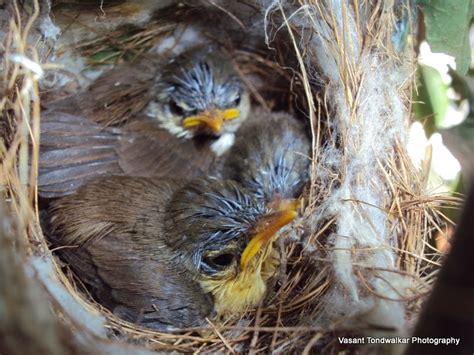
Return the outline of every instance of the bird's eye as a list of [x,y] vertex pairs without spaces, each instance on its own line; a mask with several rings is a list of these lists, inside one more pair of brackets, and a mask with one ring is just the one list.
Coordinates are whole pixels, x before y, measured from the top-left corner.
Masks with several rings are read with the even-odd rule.
[[183,116],[184,115],[184,111],[176,102],[172,100],[170,103],[170,111],[174,114],[179,116]]
[[234,255],[229,253],[225,253],[219,255],[207,257],[204,258],[204,261],[207,265],[216,270],[219,270],[228,266],[231,265],[234,260]]
[[237,106],[240,104],[241,100],[241,96],[239,93],[234,101],[234,105]]

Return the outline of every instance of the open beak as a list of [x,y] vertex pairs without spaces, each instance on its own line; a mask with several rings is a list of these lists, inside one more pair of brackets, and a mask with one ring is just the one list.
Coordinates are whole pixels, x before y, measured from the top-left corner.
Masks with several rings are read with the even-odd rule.
[[224,122],[230,120],[237,118],[240,114],[240,110],[236,108],[231,108],[226,110],[214,109],[207,110],[197,115],[190,116],[186,117],[183,121],[183,127],[188,128],[200,126],[205,126],[209,128],[218,135],[221,131]]
[[249,262],[258,252],[260,250],[269,243],[274,235],[283,227],[292,221],[297,216],[297,212],[292,209],[287,209],[274,212],[264,217],[259,222],[256,229],[256,233],[249,242],[241,256],[241,270],[244,270],[247,266]]

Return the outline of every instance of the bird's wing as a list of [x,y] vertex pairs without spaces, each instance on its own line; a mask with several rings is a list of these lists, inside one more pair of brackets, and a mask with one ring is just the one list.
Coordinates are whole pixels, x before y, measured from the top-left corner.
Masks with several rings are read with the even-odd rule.
[[[171,251],[163,245],[159,245],[161,240],[155,240],[152,250],[146,249],[147,245],[139,246],[133,239],[141,237],[136,234],[132,239],[130,232],[112,234],[87,247],[97,271],[98,278],[103,284],[98,295],[103,301],[108,296],[108,306],[118,315],[128,320],[148,327],[166,330],[203,325],[204,318],[212,313],[212,303],[209,295],[204,294],[197,283],[187,277],[183,269],[171,260]],[[157,246],[160,250],[156,251]]]
[[206,174],[215,156],[206,142],[200,145],[193,140],[181,139],[160,128],[154,123],[143,117],[122,128],[106,127],[91,121],[83,116],[54,111],[46,111],[43,115],[41,130],[40,164],[38,184],[40,195],[47,198],[52,198],[71,194],[88,181],[101,176],[117,175],[155,177],[194,178]]
[[121,126],[129,121],[137,114],[144,110],[152,98],[152,89],[156,73],[151,62],[143,60],[132,65],[128,64],[120,65],[109,71],[95,81],[88,89],[87,94],[88,104],[84,105],[84,111],[87,116],[103,126]]
[[70,97],[55,101],[45,105],[47,109],[72,114],[76,114],[79,112],[90,120],[100,124],[102,126],[121,126],[132,120],[135,115],[143,111],[151,100],[153,93],[152,88],[154,84],[156,75],[156,68],[151,60],[143,59],[136,62],[119,65],[112,69],[106,72],[92,83],[85,91]]
[[144,119],[135,121],[126,127],[126,134],[125,129],[117,153],[120,158],[120,165],[125,175],[144,176],[154,176],[169,177],[192,178],[202,176],[206,174],[215,157],[209,146],[209,141],[198,142],[195,140],[178,138],[165,130],[157,128],[155,123]]
[[118,161],[116,150],[121,131],[117,128],[105,128],[81,116],[55,111],[46,111],[43,115],[41,127],[40,155],[38,184],[40,196],[50,198],[66,195],[74,192],[77,188],[93,178],[105,175],[118,175],[122,174]]
[[61,246],[58,251],[68,262],[80,279],[87,284],[96,298],[124,318],[151,327],[166,330],[172,326],[179,327],[187,327],[199,325],[205,316],[209,315],[212,309],[209,297],[203,294],[196,283],[188,278],[181,266],[173,259],[171,252],[163,241],[162,219],[173,192],[185,183],[174,180],[120,177],[116,176],[97,180],[84,186],[76,193],[53,202],[50,211],[49,235],[55,246]]

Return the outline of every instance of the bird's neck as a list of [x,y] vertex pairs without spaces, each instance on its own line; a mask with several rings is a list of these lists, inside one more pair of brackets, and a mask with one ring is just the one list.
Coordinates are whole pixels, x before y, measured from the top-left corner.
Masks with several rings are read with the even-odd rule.
[[222,155],[227,152],[234,143],[235,139],[235,134],[233,133],[224,133],[215,141],[211,144],[211,149],[218,157]]
[[201,280],[201,287],[207,292],[211,293],[214,299],[214,308],[218,315],[233,314],[246,311],[250,308],[257,306],[263,299],[267,288],[266,283],[270,278],[274,276],[279,264],[279,253],[273,246],[269,246],[263,251],[264,255],[261,256],[263,261],[242,271],[235,278],[223,280],[215,280],[211,279]]
[[250,308],[255,306],[262,300],[266,290],[266,286],[264,281],[260,272],[254,272],[246,274],[242,273],[237,278],[223,282],[220,280],[207,280],[201,283],[204,288],[213,295],[214,301],[214,308],[218,315],[224,315],[246,311]]

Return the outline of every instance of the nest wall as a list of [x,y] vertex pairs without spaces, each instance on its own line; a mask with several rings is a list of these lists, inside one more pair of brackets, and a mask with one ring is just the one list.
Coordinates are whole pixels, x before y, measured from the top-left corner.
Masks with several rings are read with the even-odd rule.
[[[0,260],[7,260],[15,274],[6,280],[22,279],[28,286],[16,289],[18,294],[33,292],[22,301],[13,297],[8,300],[11,310],[22,308],[36,324],[48,324],[52,340],[44,345],[50,353],[131,351],[234,352],[288,352],[387,351],[379,347],[357,348],[339,344],[337,335],[407,335],[416,317],[424,294],[429,290],[439,255],[427,248],[427,240],[444,220],[438,208],[441,203],[450,202],[445,197],[429,195],[426,190],[425,173],[414,168],[407,156],[405,146],[410,113],[410,96],[415,62],[413,48],[398,39],[404,36],[400,22],[412,26],[413,5],[408,1],[302,1],[290,2],[274,0],[263,2],[204,1],[196,2],[113,1],[105,5],[99,1],[87,1],[78,5],[71,1],[14,2],[5,15],[3,25],[2,126],[0,186],[7,203],[3,213],[11,223],[3,226],[2,238],[5,254]],[[78,290],[77,280],[52,255],[39,225],[40,211],[36,190],[41,103],[76,92],[119,62],[130,61],[151,51],[177,53],[195,40],[199,35],[209,43],[217,43],[231,53],[255,104],[270,110],[285,110],[299,116],[312,136],[311,179],[306,192],[303,214],[282,242],[282,272],[264,303],[252,312],[234,317],[225,324],[209,324],[208,328],[166,333],[141,328],[119,319]],[[24,325],[25,321],[10,314],[0,322],[3,329],[19,328],[24,336],[35,339],[40,336]],[[10,347],[22,347],[20,339],[10,333]],[[49,309],[43,314],[38,314],[38,308]],[[5,282],[0,292],[10,287]]]

